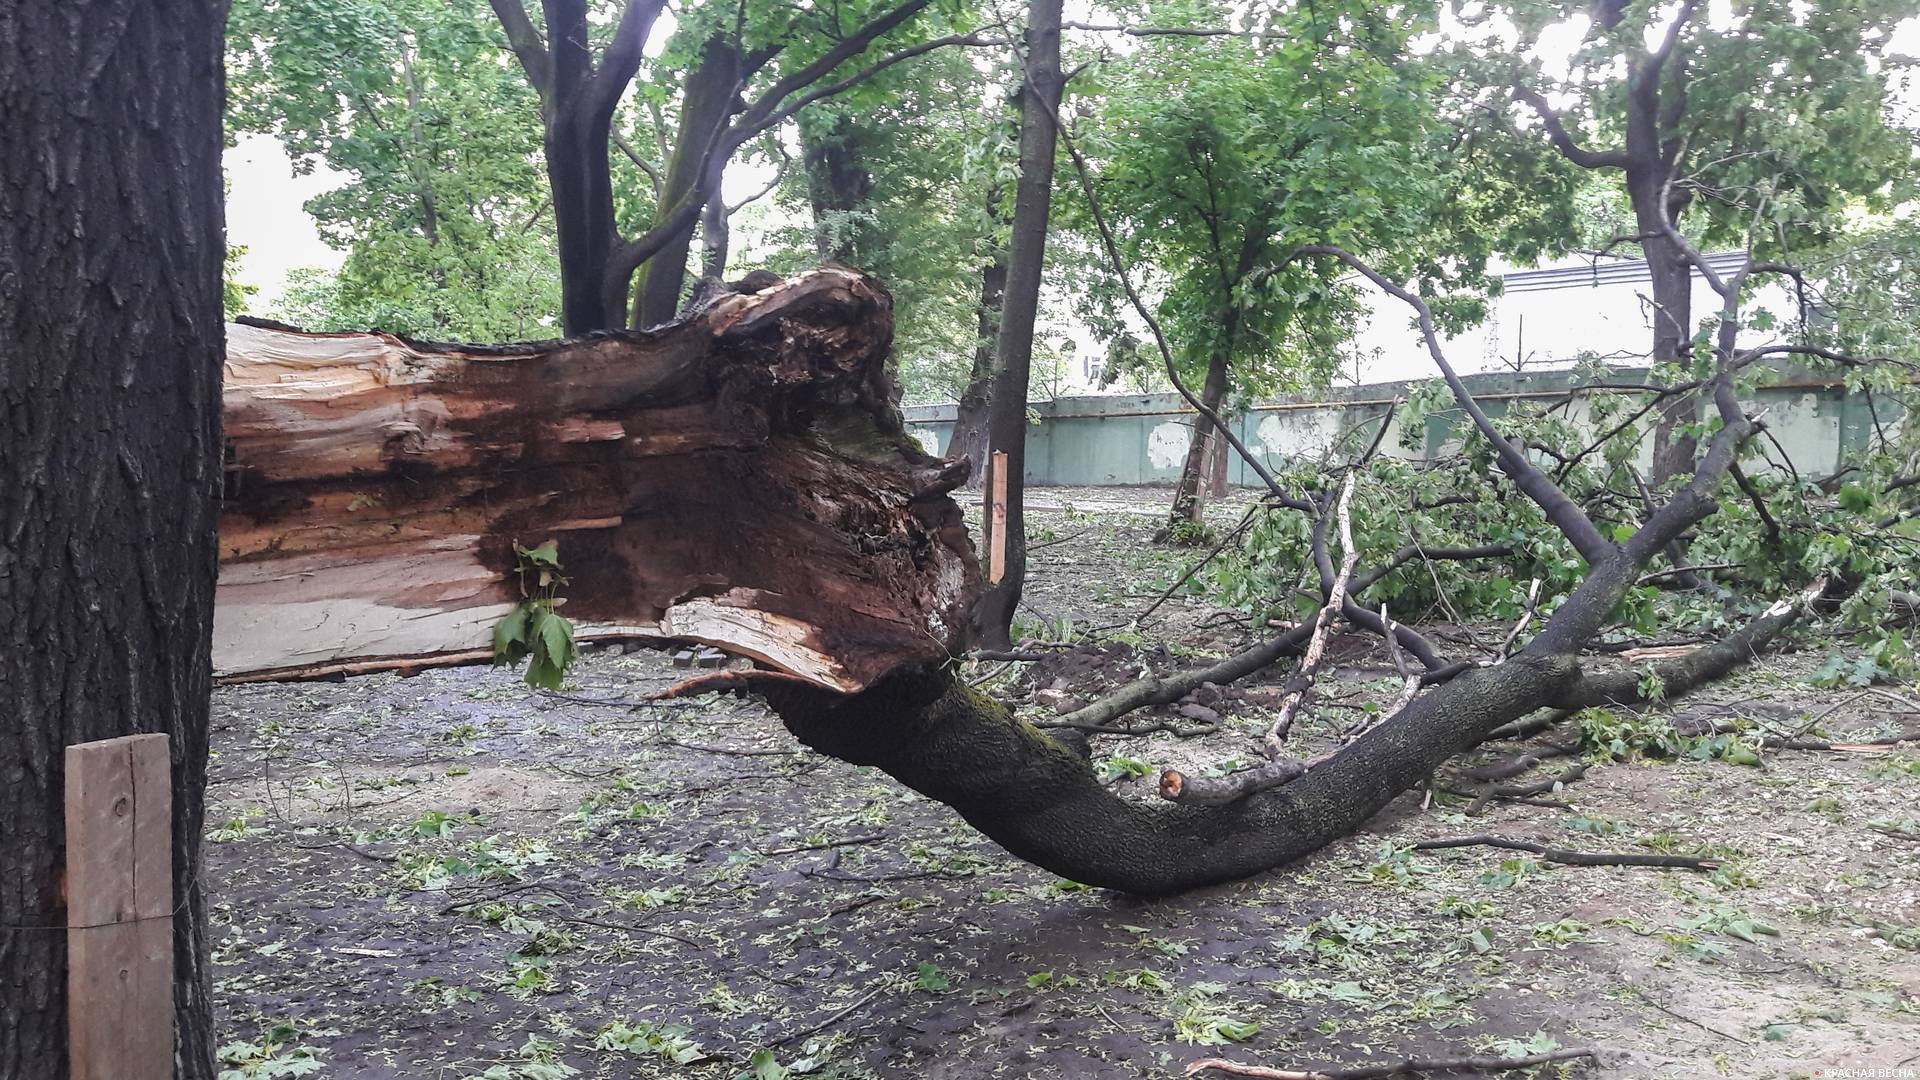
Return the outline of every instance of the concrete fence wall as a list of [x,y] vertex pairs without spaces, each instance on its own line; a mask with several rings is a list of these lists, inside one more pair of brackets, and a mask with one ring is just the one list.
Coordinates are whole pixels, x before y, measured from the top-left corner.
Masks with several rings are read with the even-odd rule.
[[[1026,478],[1028,484],[1098,486],[1170,483],[1178,479],[1196,415],[1176,394],[1073,397],[1031,404],[1040,421],[1028,430]],[[1833,473],[1846,454],[1867,447],[1873,421],[1867,402],[1820,372],[1781,370],[1747,402],[1759,410],[1771,434],[1804,477]],[[1230,426],[1250,451],[1276,466],[1296,458],[1318,459],[1338,435],[1379,416],[1421,383],[1393,382],[1338,389],[1319,396],[1286,398],[1258,403],[1229,417]],[[1496,418],[1520,401],[1554,402],[1577,383],[1571,371],[1468,375],[1465,381],[1489,414]],[[1396,416],[1382,452],[1417,458],[1437,458],[1458,445],[1457,426],[1467,420],[1458,410],[1429,416],[1411,455],[1401,445],[1400,417]],[[945,453],[951,436],[956,406],[942,404],[905,407],[908,430],[932,452]],[[1259,480],[1236,455],[1228,455],[1228,483],[1249,487]],[[1636,383],[1645,377],[1644,369],[1619,369],[1615,381]],[[1584,397],[1567,408],[1572,419],[1587,428]],[[1882,404],[1882,422],[1893,420]]]

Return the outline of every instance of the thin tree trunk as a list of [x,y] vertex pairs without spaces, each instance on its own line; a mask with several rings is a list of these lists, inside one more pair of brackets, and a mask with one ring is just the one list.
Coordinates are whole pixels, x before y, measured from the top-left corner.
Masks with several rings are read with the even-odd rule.
[[[1167,527],[1170,536],[1177,536],[1203,523],[1207,475],[1213,458],[1212,445],[1216,440],[1215,426],[1205,415],[1195,415],[1193,433],[1183,465]],[[1208,409],[1217,414],[1224,400],[1228,384],[1229,362],[1224,352],[1217,352],[1211,357],[1200,397]]]
[[[1669,155],[1679,152],[1664,135],[1663,100],[1669,105],[1684,101],[1684,59],[1672,59],[1672,101],[1662,97],[1660,82],[1665,65],[1641,68],[1631,76],[1627,99],[1625,182],[1649,271],[1653,324],[1652,364],[1676,363],[1687,369],[1692,363],[1693,316],[1691,312],[1692,268],[1668,231],[1677,226],[1686,197],[1668,191]],[[1698,402],[1691,394],[1670,398],[1659,410],[1654,433],[1653,474],[1656,488],[1693,471],[1699,450],[1697,438],[1680,429],[1696,421]]]
[[1034,333],[1044,266],[1057,133],[1053,119],[1063,91],[1060,63],[1062,0],[1031,0],[1026,38],[1025,76],[1021,90],[1020,168],[1008,252],[1006,285],[996,350],[999,366],[991,402],[990,449],[1008,455],[1005,572],[1002,581],[989,587],[975,608],[974,623],[977,638],[990,648],[1009,645],[1011,624],[1023,590],[1026,552],[1023,505],[1027,394]]
[[[675,145],[657,201],[657,215],[662,218],[692,190],[699,180],[716,133],[726,126],[732,114],[745,69],[745,58],[726,37],[714,37],[705,42],[700,63],[689,77],[684,88]],[[642,265],[634,300],[632,326],[642,328],[670,322],[678,312],[686,283],[686,272],[694,231],[691,223]],[[717,202],[721,197],[717,189],[711,195]]]
[[967,460],[969,469],[968,486],[979,483],[984,476],[988,439],[988,424],[995,376],[994,351],[1001,320],[1001,312],[1007,276],[1007,265],[1003,248],[981,269],[981,293],[977,308],[977,342],[968,383],[960,397],[947,453],[948,458]]
[[702,276],[717,281],[724,278],[729,257],[730,225],[728,209],[722,196],[717,192],[703,210],[701,227],[702,245]]
[[73,2],[12,5],[0,20],[0,109],[9,130],[0,168],[0,607],[0,777],[0,1020],[0,1076],[52,1080],[67,1076],[63,859],[63,746],[134,733],[166,733],[172,750],[177,1076],[197,1080],[214,1075],[204,896],[198,887],[208,727],[210,648],[221,452],[223,198],[221,170],[224,2]]

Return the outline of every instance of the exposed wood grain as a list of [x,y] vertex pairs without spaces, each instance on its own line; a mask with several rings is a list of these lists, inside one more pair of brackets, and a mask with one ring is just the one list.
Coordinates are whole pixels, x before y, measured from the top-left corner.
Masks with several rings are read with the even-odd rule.
[[304,334],[237,325],[231,332],[225,396],[228,474],[214,640],[216,671],[223,676],[421,666],[431,657],[473,656],[517,599],[513,547],[555,540],[570,581],[562,592],[581,637],[654,635],[711,644],[835,690],[855,691],[901,664],[936,662],[962,650],[978,573],[960,511],[946,495],[964,479],[964,467],[927,456],[904,432],[885,367],[893,325],[886,291],[854,271],[825,267],[751,294],[727,293],[680,322],[652,330],[515,346],[428,345],[379,334]]
[[1004,576],[1007,545],[1006,537],[1008,488],[1007,483],[1008,456],[1005,451],[994,451],[991,458],[989,510],[991,541],[989,583],[997,585]]
[[65,753],[68,925],[68,1023],[71,1080],[162,1080],[172,1077],[174,1060],[171,838],[171,795],[167,736],[138,735],[68,746]]

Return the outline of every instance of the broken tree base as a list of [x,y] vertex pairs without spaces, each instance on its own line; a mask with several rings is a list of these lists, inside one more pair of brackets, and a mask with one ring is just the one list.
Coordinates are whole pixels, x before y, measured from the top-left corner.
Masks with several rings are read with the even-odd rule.
[[561,593],[583,639],[654,636],[714,645],[833,690],[856,691],[899,665],[936,662],[961,649],[978,573],[958,506],[946,495],[964,479],[964,467],[929,457],[903,431],[885,368],[893,324],[886,291],[854,271],[823,267],[753,293],[725,293],[677,323],[654,330],[517,346],[428,345],[379,334],[310,334],[232,326],[225,386],[227,484],[215,633],[215,670],[226,678],[357,672],[487,657],[492,626],[519,601],[513,549],[555,540],[568,580]]

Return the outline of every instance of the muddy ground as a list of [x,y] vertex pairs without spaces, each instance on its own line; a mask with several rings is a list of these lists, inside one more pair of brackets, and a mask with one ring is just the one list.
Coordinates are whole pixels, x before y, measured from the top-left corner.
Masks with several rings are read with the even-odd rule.
[[[938,805],[875,773],[803,751],[759,704],[727,697],[636,710],[619,704],[685,675],[657,651],[624,648],[587,654],[563,694],[532,692],[507,670],[460,668],[323,683],[230,686],[216,693],[207,877],[213,900],[217,993],[231,1076],[539,1080],[566,1077],[1172,1077],[1207,1055],[1280,1067],[1593,1045],[1602,1059],[1567,1076],[1807,1078],[1845,1067],[1920,1067],[1920,745],[1740,754],[1592,765],[1582,779],[1526,803],[1500,800],[1469,816],[1476,784],[1464,770],[1520,754],[1515,744],[1489,745],[1313,859],[1251,880],[1151,904],[1066,882],[1008,857]],[[1149,542],[1163,491],[1034,491],[1033,633],[1128,621],[1192,558]],[[1828,646],[1814,642],[1678,703],[1684,719],[1752,718],[1749,742],[1774,729],[1844,743],[1920,732],[1920,707],[1895,694],[1813,689],[1808,680]],[[1057,701],[1148,664],[1173,666],[1247,641],[1245,623],[1181,596],[1118,651],[1046,666],[983,664],[975,674],[1043,720]],[[1252,756],[1272,698],[1257,689],[1216,703],[1220,730],[1195,739],[1096,737],[1092,757],[1117,787],[1144,798],[1159,766],[1201,770]],[[1358,637],[1336,643],[1336,670],[1295,739],[1322,747],[1395,689],[1386,659]],[[1591,851],[1676,852],[1720,859],[1717,872],[1570,867],[1487,847],[1412,853],[1413,841],[1484,833]],[[1566,756],[1505,783],[1524,785],[1574,765]],[[1575,742],[1565,727],[1535,739],[1529,749]]]

